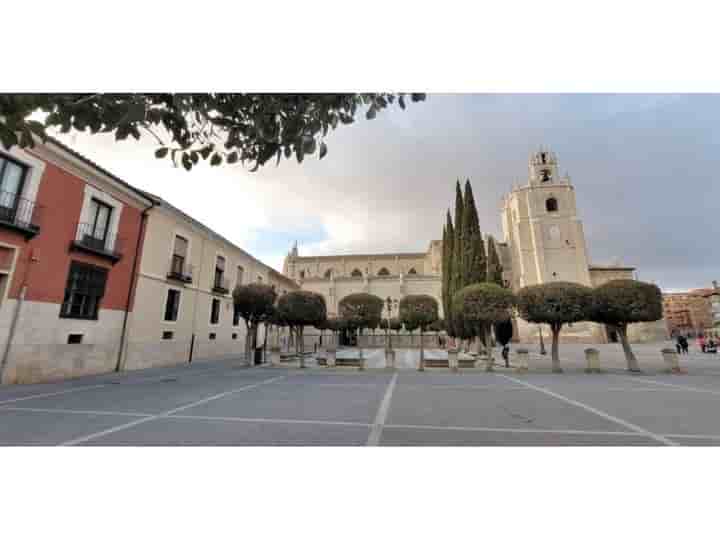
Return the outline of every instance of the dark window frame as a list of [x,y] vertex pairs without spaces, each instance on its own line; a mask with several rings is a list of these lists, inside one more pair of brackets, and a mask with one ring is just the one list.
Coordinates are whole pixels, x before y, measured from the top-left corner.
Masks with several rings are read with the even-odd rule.
[[25,188],[27,176],[30,169],[30,166],[10,156],[0,152],[0,193],[5,193],[2,187],[6,169],[7,169],[7,163],[11,163],[21,168],[22,172],[18,186],[18,190],[15,194],[12,207],[6,207],[12,214],[13,218],[17,210],[20,199]]
[[[60,318],[69,318],[91,320],[97,320],[102,299],[105,293],[109,272],[107,268],[73,260],[70,265],[66,282],[65,296],[60,308]],[[73,307],[78,305],[78,301],[80,306],[80,313],[73,313]]]
[[[179,309],[181,298],[181,292],[179,289],[169,288],[167,291],[165,306],[164,319],[162,319],[166,322],[177,322],[179,314]],[[170,304],[171,293],[175,293],[174,295],[176,300],[172,306]]]
[[215,325],[219,324],[221,307],[221,303],[219,299],[213,298],[211,302],[210,319],[210,324]]
[[545,201],[546,211],[549,212],[555,212],[559,211],[559,207],[558,200],[554,197],[550,197]]
[[[91,200],[91,204],[95,202],[96,208],[95,215],[91,216],[92,222],[92,226],[89,235],[98,241],[102,241],[102,245],[106,247],[108,232],[109,234],[110,222],[114,208],[109,204],[94,197]],[[100,213],[100,209],[104,207],[108,210],[103,237],[101,238],[95,235],[97,228],[97,224]]]

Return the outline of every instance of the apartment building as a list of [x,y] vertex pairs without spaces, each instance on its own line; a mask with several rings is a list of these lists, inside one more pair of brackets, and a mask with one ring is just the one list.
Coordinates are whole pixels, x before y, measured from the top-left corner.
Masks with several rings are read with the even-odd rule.
[[51,140],[27,150],[0,148],[0,355],[0,380],[4,383],[38,382],[111,371],[117,368],[128,315],[133,306],[132,285],[134,268],[139,262],[145,216],[154,203],[149,197],[59,142]]
[[[295,282],[266,265],[220,235],[159,197],[152,195],[157,203],[148,217],[142,259],[137,278],[137,295],[139,299],[132,314],[129,333],[122,368],[127,370],[171,365],[232,356],[243,356],[246,336],[245,323],[234,310],[232,292],[236,286],[253,282],[262,282],[275,286],[279,294],[298,288]],[[259,339],[265,336],[262,328]]]
[[713,316],[710,298],[713,289],[704,288],[678,293],[669,293],[663,294],[663,314],[668,326],[668,331],[672,337],[678,333],[696,335],[713,326]]

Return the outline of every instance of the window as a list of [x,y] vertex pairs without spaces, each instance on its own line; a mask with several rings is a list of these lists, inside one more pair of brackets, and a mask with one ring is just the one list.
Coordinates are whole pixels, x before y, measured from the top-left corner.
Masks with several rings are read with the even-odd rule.
[[162,339],[165,340],[172,340],[174,336],[174,332],[170,331],[163,331],[162,335]]
[[325,272],[324,276],[326,279],[330,279],[332,276],[332,271],[333,270],[329,269]]
[[83,229],[81,233],[84,241],[99,249],[105,249],[110,217],[112,211],[112,207],[96,199],[91,199],[90,208],[90,213],[89,222],[83,225]]
[[244,274],[244,270],[243,266],[238,266],[237,269],[237,285],[242,285],[243,281]]
[[60,316],[68,318],[97,319],[100,301],[104,294],[107,277],[107,269],[73,261],[71,264],[67,282],[64,300],[61,307]]
[[73,334],[69,334],[67,340],[67,344],[81,344],[83,339],[83,334],[80,334],[77,333]]
[[390,274],[389,270],[387,268],[383,267],[383,269],[382,267],[378,273],[378,276],[389,276]]
[[543,182],[547,182],[551,181],[551,178],[550,171],[546,169],[545,169],[541,171],[541,181]]
[[211,309],[210,324],[219,324],[220,304],[220,300],[216,298],[212,300]]
[[215,340],[216,338],[216,333],[209,333],[209,340]]
[[232,333],[232,339],[235,340],[237,339],[238,334],[236,333]]
[[410,269],[408,272],[409,275],[416,275],[417,273],[415,269],[413,268],[415,267],[411,268]]
[[19,200],[24,184],[27,167],[0,155],[0,219],[7,221],[14,222]]
[[233,305],[233,326],[238,326],[239,324],[240,316],[240,312],[237,305]]
[[164,320],[167,321],[177,321],[180,299],[180,291],[175,289],[169,289],[167,293],[167,297],[166,302]]
[[546,200],[546,208],[547,212],[554,212],[558,211],[558,204],[557,199],[553,198],[555,197],[551,197]]
[[221,256],[217,256],[214,280],[214,286],[224,288],[223,281],[224,274],[225,268],[225,259]]
[[305,275],[305,271],[303,270],[301,270],[299,274],[300,278],[303,279],[304,279]]
[[358,269],[357,268],[353,270],[351,274],[352,277],[362,277],[362,272]]
[[175,237],[173,252],[171,271],[173,274],[178,276],[185,275],[185,263],[187,258],[188,246],[188,240],[181,236],[177,235]]

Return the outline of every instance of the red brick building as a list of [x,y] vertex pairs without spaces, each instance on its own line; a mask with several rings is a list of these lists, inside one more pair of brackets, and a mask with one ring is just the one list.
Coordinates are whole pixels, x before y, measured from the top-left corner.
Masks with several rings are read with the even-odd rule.
[[0,376],[5,383],[34,382],[112,371],[118,366],[127,323],[126,313],[132,310],[134,274],[141,254],[145,216],[154,202],[145,194],[58,142],[51,140],[32,149],[0,149]]

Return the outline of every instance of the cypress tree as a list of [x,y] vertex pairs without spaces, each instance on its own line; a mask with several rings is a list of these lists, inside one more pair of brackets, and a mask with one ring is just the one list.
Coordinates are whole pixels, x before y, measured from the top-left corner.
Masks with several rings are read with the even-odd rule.
[[[464,203],[462,190],[458,179],[456,183],[455,219],[453,249],[451,269],[451,282],[450,287],[451,297],[451,308],[452,306],[452,299],[457,292],[464,287],[464,244],[463,231]],[[464,335],[462,317],[457,313],[452,316],[451,324],[455,336],[460,337]]]
[[487,281],[503,286],[502,270],[502,266],[498,255],[494,238],[488,234],[488,246],[487,269]]
[[455,335],[452,323],[452,299],[454,292],[452,285],[454,254],[454,237],[455,235],[450,211],[448,209],[447,214],[446,223],[444,231],[442,276],[443,294],[443,305],[444,317],[446,321],[448,334],[454,337]]
[[468,178],[465,185],[465,190],[463,216],[463,248],[464,252],[463,261],[463,287],[469,285],[486,281],[487,279],[487,262],[485,252],[485,248],[480,229],[478,216],[471,185]]

